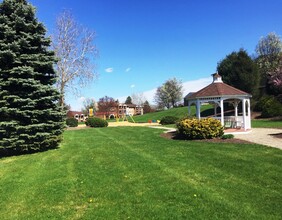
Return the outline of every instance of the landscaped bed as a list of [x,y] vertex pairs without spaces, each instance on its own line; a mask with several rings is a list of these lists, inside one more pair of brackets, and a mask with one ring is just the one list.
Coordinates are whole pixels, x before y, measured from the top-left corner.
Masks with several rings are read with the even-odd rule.
[[7,219],[280,219],[282,215],[282,150],[270,148],[255,144],[215,143],[175,140],[166,139],[161,137],[162,130],[143,127],[111,127],[74,130],[65,131],[63,145],[58,149],[40,153],[0,159],[0,219]]

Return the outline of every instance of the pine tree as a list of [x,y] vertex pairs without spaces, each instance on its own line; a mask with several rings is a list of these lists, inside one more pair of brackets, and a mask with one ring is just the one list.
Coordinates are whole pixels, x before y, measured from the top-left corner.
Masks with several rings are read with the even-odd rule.
[[56,75],[53,66],[56,61],[53,51],[48,50],[51,42],[49,38],[45,37],[46,31],[42,23],[39,22],[35,16],[35,8],[25,0],[4,0],[0,5],[0,148],[2,151],[15,151],[19,152],[44,150],[57,147],[61,139],[64,125],[64,114],[58,104],[59,94],[54,88],[54,84],[56,80]]

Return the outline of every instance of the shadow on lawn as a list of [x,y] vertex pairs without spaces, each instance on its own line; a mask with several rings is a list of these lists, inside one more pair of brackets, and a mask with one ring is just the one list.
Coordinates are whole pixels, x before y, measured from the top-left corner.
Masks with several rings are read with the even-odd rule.
[[33,154],[41,152],[44,152],[50,150],[54,150],[60,148],[57,146],[55,147],[50,148],[46,149],[34,150],[21,151],[16,149],[0,149],[0,159],[3,158],[15,156],[26,155]]

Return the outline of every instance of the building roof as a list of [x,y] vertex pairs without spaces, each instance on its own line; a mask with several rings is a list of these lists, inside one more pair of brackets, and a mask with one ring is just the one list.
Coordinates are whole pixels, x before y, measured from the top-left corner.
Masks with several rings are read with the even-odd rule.
[[240,97],[244,96],[251,97],[251,94],[235,88],[229,85],[222,82],[221,77],[218,73],[217,73],[213,75],[214,78],[212,83],[209,85],[200,90],[199,91],[192,94],[189,93],[185,98],[189,100],[191,100],[199,98],[221,97],[230,96],[240,96]]

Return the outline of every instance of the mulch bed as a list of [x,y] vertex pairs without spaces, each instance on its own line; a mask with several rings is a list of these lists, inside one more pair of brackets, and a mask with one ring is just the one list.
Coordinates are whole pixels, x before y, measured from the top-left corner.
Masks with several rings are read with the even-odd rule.
[[162,133],[161,136],[162,137],[167,139],[178,140],[192,141],[201,142],[221,143],[228,143],[245,144],[251,144],[252,142],[247,141],[239,139],[234,138],[232,139],[223,139],[217,138],[211,139],[193,140],[186,140],[179,136],[178,136],[176,132],[168,132],[166,133]]

